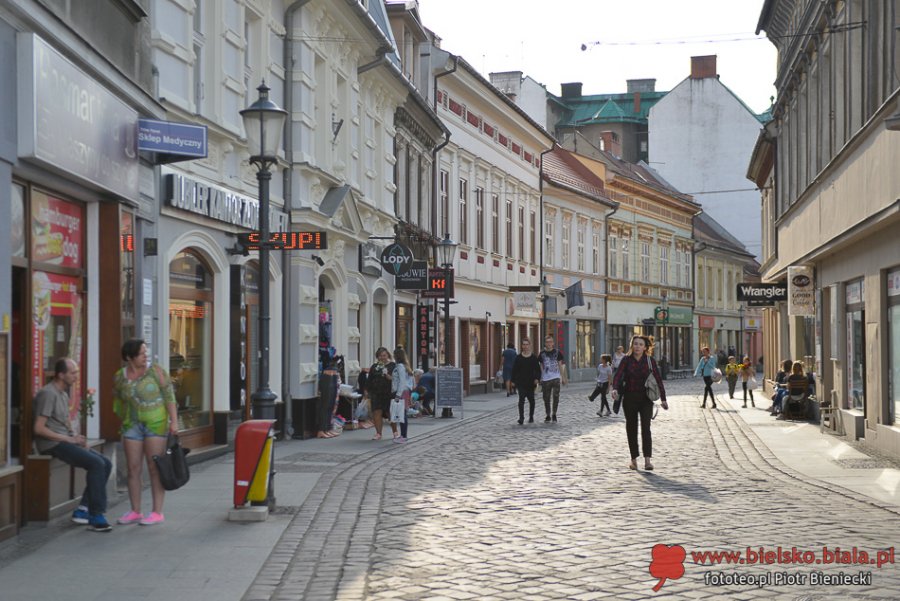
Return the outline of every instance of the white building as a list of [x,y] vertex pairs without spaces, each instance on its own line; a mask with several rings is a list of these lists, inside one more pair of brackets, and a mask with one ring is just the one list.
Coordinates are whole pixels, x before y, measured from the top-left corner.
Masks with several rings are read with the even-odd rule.
[[761,253],[761,223],[759,194],[746,180],[746,168],[761,128],[761,121],[738,97],[718,79],[715,56],[692,56],[691,75],[671,90],[649,110],[649,164],[677,189],[696,198],[705,211],[733,235],[759,260]]
[[[539,264],[540,171],[541,153],[552,148],[554,140],[549,134],[462,58],[456,57],[446,74],[437,80],[438,113],[450,131],[450,142],[439,154],[438,228],[459,243],[456,261],[455,303],[450,310],[453,320],[450,362],[463,368],[466,392],[486,388],[498,366],[500,351],[510,341],[517,343],[526,335],[533,340],[539,336],[539,307],[537,289],[540,281]],[[531,293],[511,291],[511,287],[533,286]]]

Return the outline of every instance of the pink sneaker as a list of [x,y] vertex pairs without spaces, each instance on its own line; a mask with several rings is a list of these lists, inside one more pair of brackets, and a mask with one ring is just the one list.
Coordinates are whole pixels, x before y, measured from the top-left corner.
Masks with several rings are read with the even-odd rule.
[[129,511],[117,520],[117,523],[121,525],[125,525],[137,523],[144,519],[144,514],[133,511]]
[[140,521],[140,525],[148,526],[153,525],[162,524],[165,520],[163,514],[155,512],[151,512],[148,516]]

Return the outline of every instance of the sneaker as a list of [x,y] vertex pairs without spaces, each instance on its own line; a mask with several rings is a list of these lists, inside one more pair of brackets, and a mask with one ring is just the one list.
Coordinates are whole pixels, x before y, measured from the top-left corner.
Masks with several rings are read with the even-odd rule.
[[654,467],[649,457],[647,457],[646,459],[645,457],[645,462],[644,469],[649,471],[653,471]]
[[71,519],[71,521],[77,524],[84,525],[88,525],[90,516],[86,507],[80,506],[74,510]]
[[166,521],[162,513],[152,512],[138,523],[141,525],[147,526],[160,524]]
[[372,440],[381,440],[382,438],[382,434],[380,433],[376,433],[373,438]]
[[519,418],[517,421],[517,422],[519,425],[523,425],[524,421],[524,418]]
[[407,442],[407,438],[400,436],[393,438],[393,442],[398,444],[402,444]]
[[637,470],[637,464],[635,459],[632,459],[628,465],[629,469],[633,470]]
[[558,416],[554,415],[552,417],[552,422],[556,423],[557,421],[557,417]]
[[108,532],[112,530],[111,526],[102,514],[98,514],[96,515],[91,515],[89,519],[89,530],[93,532]]
[[528,421],[528,423],[534,423],[534,418],[532,417],[530,417]]
[[604,416],[603,410],[600,410],[595,413],[599,416],[602,417]]
[[129,511],[117,520],[117,523],[121,525],[125,525],[137,523],[144,519],[144,514],[133,511]]
[[551,418],[548,414],[545,418],[545,423],[550,422],[551,420]]

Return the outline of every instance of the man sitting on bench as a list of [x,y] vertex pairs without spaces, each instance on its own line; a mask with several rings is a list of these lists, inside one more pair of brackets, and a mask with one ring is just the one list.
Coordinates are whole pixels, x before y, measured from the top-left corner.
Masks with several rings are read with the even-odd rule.
[[39,453],[50,455],[72,466],[87,470],[86,486],[80,505],[73,513],[72,520],[76,523],[89,525],[89,529],[94,532],[108,532],[112,529],[104,516],[107,504],[106,487],[112,468],[112,463],[107,457],[86,448],[86,438],[74,432],[69,419],[69,389],[77,379],[79,368],[72,359],[64,358],[56,361],[54,379],[37,393],[34,399],[34,427],[35,443]]

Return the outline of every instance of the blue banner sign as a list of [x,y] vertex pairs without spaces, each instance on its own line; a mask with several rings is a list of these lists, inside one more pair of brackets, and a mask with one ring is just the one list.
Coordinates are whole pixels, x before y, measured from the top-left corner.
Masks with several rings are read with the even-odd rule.
[[139,119],[138,150],[167,154],[203,158],[207,156],[207,127],[203,126],[145,119]]

